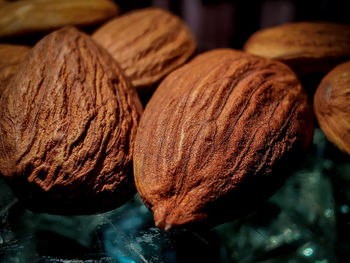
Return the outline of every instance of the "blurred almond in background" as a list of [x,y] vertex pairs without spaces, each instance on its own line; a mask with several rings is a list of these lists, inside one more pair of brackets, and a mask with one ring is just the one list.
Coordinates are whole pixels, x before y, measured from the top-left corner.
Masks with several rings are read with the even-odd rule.
[[107,0],[28,0],[21,0],[19,1],[0,1],[0,38],[10,37],[38,32],[47,32],[67,25],[86,26],[94,25],[105,21],[119,13],[119,8],[113,1]]

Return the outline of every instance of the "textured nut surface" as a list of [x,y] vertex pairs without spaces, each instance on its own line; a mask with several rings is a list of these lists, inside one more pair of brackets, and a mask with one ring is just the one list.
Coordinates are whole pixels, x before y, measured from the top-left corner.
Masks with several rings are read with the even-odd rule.
[[350,57],[350,26],[346,25],[324,22],[297,22],[269,28],[256,32],[249,38],[244,47],[245,51],[252,54],[279,60],[285,62],[297,72],[302,74],[312,72],[326,72],[336,65],[340,61],[345,60]]
[[131,80],[133,85],[138,88],[152,85],[173,70],[184,63],[194,52],[196,48],[196,43],[194,38],[188,27],[176,16],[168,12],[161,9],[147,8],[128,13],[120,17],[113,19],[99,29],[93,34],[93,38],[108,51],[109,51],[122,67],[126,74]]
[[8,37],[40,31],[46,31],[58,28],[67,25],[73,25],[86,26],[91,25],[105,21],[119,13],[119,8],[113,1],[107,0],[25,0],[13,1],[15,2],[6,1],[6,4],[1,5],[0,14],[0,37]]
[[341,150],[350,155],[350,60],[336,67],[323,78],[316,91],[314,98],[314,110],[320,126],[329,140]]
[[93,213],[116,207],[122,204],[134,194],[133,179],[131,175],[133,144],[139,117],[135,104],[140,104],[119,67],[110,55],[96,44],[90,37],[73,28],[64,28],[50,34],[37,43],[29,53],[26,60],[21,63],[17,73],[11,80],[3,95],[1,103],[0,128],[1,135],[0,152],[0,170],[21,200],[34,210],[55,213],[70,214]]
[[3,90],[7,84],[9,80],[16,72],[17,71],[18,65],[26,56],[30,49],[30,47],[21,45],[1,44],[0,45],[0,97]]
[[285,157],[308,146],[313,137],[313,125],[312,110],[305,93],[293,72],[282,63],[253,56],[235,50],[223,49],[205,53],[173,72],[163,80],[149,102],[141,119],[135,143],[134,162],[134,173],[136,186],[144,202],[153,212],[156,225],[164,230],[197,222],[204,224],[215,224],[232,219],[239,214],[239,210],[249,203],[253,204],[268,196],[284,175],[271,176],[272,172]]

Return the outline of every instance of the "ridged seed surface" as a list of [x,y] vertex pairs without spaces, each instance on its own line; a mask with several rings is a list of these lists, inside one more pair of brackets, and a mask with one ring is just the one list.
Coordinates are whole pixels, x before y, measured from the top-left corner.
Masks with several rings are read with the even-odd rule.
[[191,223],[210,220],[222,219],[225,214],[234,213],[235,202],[244,204],[244,200],[231,200],[232,207],[227,207],[225,211],[215,211],[215,205],[241,187],[260,180],[273,183],[269,176],[278,162],[294,150],[303,150],[311,142],[313,134],[312,112],[306,94],[292,71],[281,63],[249,55],[238,51],[226,49],[204,53],[171,74],[161,83],[146,108],[141,120],[135,145],[134,170],[136,186],[145,204],[153,210],[156,223],[162,230]]
[[9,181],[17,195],[34,210],[57,213],[70,213],[74,214],[99,212],[120,205],[133,195],[134,191],[131,171],[133,146],[139,115],[137,111],[138,99],[116,62],[88,36],[72,28],[64,28],[49,35],[40,41],[31,51],[27,59],[19,67],[18,73],[14,76],[2,100],[0,122],[1,133],[0,171]]

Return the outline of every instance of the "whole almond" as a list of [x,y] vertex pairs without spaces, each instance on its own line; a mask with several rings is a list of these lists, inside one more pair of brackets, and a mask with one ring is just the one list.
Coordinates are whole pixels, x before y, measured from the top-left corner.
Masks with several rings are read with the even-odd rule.
[[36,32],[47,31],[59,28],[66,25],[88,26],[103,22],[119,13],[119,8],[113,1],[107,0],[22,0],[17,1],[6,1],[6,4],[1,5],[0,14],[0,37],[9,37]]
[[295,70],[299,75],[303,75],[314,72],[327,72],[341,61],[350,58],[350,25],[345,25],[326,22],[297,22],[264,29],[253,34],[246,43],[244,47],[245,51],[252,54],[279,60],[287,64]]
[[162,9],[148,8],[131,12],[110,21],[97,30],[93,35],[93,38],[110,53],[121,66],[136,88],[150,87],[173,70],[183,64],[194,52],[196,48],[196,43],[194,38],[188,27],[176,16]]
[[101,48],[88,36],[73,28],[63,28],[48,35],[36,44],[19,67],[2,96],[0,122],[0,172],[7,180],[21,202],[31,209],[37,211],[61,214],[88,214],[107,210],[119,206],[129,199],[135,192],[131,171],[133,147],[139,116],[137,109],[140,102],[117,64],[109,54]]
[[[293,157],[304,150],[312,142],[313,132],[313,124],[312,109],[305,93],[294,73],[282,63],[249,55],[239,51],[223,49],[201,54],[189,63],[173,72],[162,81],[149,102],[141,119],[135,142],[134,165],[134,172],[136,187],[144,203],[153,211],[155,223],[159,228],[167,230],[172,228],[188,226],[195,223],[214,225],[235,218],[268,198],[281,184],[286,177],[285,164],[292,163],[287,157]],[[282,172],[276,173],[283,166]]]
[[316,91],[314,98],[314,111],[320,126],[329,140],[341,150],[350,155],[350,60],[336,67],[323,78]]
[[9,80],[17,71],[18,64],[25,58],[31,47],[27,46],[19,45],[4,44],[0,44],[0,96],[3,91]]

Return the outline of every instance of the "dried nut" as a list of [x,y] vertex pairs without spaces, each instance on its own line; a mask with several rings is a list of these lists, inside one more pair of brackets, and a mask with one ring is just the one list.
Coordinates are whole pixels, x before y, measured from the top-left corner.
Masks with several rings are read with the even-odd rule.
[[244,47],[245,51],[252,54],[279,60],[287,64],[299,74],[303,75],[314,72],[327,72],[341,61],[350,58],[350,26],[325,22],[298,22],[274,27],[259,31],[252,35],[246,43]]
[[212,225],[233,219],[250,206],[267,199],[281,184],[286,176],[285,165],[282,174],[273,173],[286,159],[303,150],[311,143],[313,135],[313,123],[312,108],[303,89],[295,75],[288,67],[279,62],[249,55],[243,52],[226,49],[219,49],[200,55],[184,66],[171,73],[162,82],[153,95],[141,119],[135,142],[134,163],[134,174],[136,186],[142,199],[153,212],[156,225],[165,230],[200,222],[204,224]]
[[137,88],[151,86],[176,68],[183,64],[194,52],[196,48],[196,42],[188,27],[176,16],[161,9],[149,8],[131,12],[108,22],[93,34],[93,38],[101,45],[106,48],[119,63],[126,74],[131,80],[133,85]]
[[336,67],[323,78],[316,91],[314,98],[314,110],[319,124],[329,141],[330,141],[345,153],[350,154],[350,60]]
[[0,11],[0,37],[10,37],[18,35],[51,30],[67,25],[71,25],[88,26],[103,22],[119,13],[119,8],[113,1],[107,0],[23,0],[18,1],[6,1],[7,3],[2,5]]
[[118,65],[108,53],[97,45],[90,37],[73,28],[64,28],[50,34],[37,43],[32,49],[25,60],[20,64],[17,72],[13,77],[3,95],[1,103],[0,128],[0,173],[4,175],[18,197],[31,209],[38,211],[62,214],[79,214],[94,213],[117,207],[130,198],[135,192],[131,171],[133,146],[139,117],[135,104],[140,104]]
[[16,73],[18,65],[26,56],[30,49],[30,47],[21,45],[0,44],[0,97],[3,90],[7,84],[10,78]]

